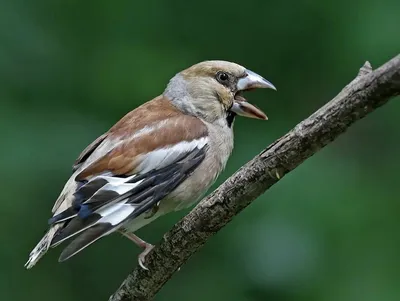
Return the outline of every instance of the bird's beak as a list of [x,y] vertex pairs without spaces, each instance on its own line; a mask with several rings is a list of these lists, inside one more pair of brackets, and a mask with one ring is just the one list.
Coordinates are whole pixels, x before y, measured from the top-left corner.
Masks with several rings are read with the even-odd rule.
[[246,101],[237,101],[235,100],[230,110],[238,115],[251,118],[266,120],[268,120],[268,118],[265,113],[253,105],[249,103]]
[[238,115],[253,118],[266,120],[268,119],[265,113],[250,103],[242,96],[241,92],[259,88],[267,88],[271,89],[276,90],[275,86],[271,83],[259,75],[249,70],[246,70],[246,75],[238,80],[236,88],[237,88],[237,93],[236,91],[234,102],[230,110]]
[[239,91],[243,91],[258,88],[267,88],[271,89],[276,90],[275,86],[271,83],[259,75],[252,71],[248,70],[246,70],[246,75],[238,80],[237,85],[237,90]]

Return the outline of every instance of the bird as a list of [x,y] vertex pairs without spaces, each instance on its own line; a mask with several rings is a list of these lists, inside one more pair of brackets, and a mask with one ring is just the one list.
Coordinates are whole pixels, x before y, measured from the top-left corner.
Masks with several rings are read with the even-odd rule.
[[256,73],[236,63],[218,60],[211,60],[198,63],[178,73],[171,78],[162,94],[136,108],[128,113],[107,131],[86,147],[74,162],[71,176],[66,183],[52,209],[52,216],[48,221],[48,230],[30,254],[25,266],[27,269],[32,268],[50,247],[55,247],[66,241],[70,242],[62,251],[58,261],[62,262],[70,258],[99,239],[113,233],[120,233],[144,250],[138,257],[138,264],[146,270],[145,258],[154,246],[134,234],[139,229],[167,213],[189,207],[198,201],[213,183],[224,168],[232,152],[234,144],[233,125],[236,116],[267,120],[266,114],[261,110],[247,101],[242,92],[260,88],[276,89],[272,83]]

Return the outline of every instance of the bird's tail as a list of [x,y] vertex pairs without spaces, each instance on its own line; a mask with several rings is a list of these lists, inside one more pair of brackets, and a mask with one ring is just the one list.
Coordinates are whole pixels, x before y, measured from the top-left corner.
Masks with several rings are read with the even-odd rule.
[[36,246],[30,253],[29,258],[25,265],[26,268],[29,269],[33,267],[47,251],[48,250],[50,246],[54,236],[58,230],[60,226],[60,224],[55,224],[57,225],[52,226]]

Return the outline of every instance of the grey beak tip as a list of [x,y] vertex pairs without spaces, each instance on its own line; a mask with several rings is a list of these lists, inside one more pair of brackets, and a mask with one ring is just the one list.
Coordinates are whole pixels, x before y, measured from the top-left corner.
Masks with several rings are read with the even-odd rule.
[[277,91],[277,88],[270,82],[264,79],[266,83],[267,87],[268,88],[273,89],[271,90]]

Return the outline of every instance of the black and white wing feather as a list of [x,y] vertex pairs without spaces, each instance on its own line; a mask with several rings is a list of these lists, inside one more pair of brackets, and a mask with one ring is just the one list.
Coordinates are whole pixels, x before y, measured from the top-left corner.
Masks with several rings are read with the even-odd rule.
[[152,208],[160,202],[161,207],[164,198],[188,178],[204,158],[208,147],[208,128],[201,120],[193,116],[182,114],[166,97],[160,96],[130,112],[105,133],[88,146],[77,159],[73,168],[73,174],[65,185],[52,210],[53,216],[49,221],[49,229],[31,252],[25,266],[31,269],[47,251],[50,246],[55,246],[68,239],[73,239],[61,254],[60,260],[67,259],[98,239],[121,228],[126,224],[142,225],[137,218],[148,211],[153,212]]
[[204,144],[183,153],[168,156],[175,159],[159,169],[152,169],[144,173],[139,173],[128,177],[104,176],[97,176],[80,187],[75,194],[76,199],[71,207],[50,219],[51,224],[67,221],[66,225],[59,231],[52,241],[51,246],[55,247],[67,239],[77,236],[63,251],[60,257],[60,261],[66,260],[100,238],[115,231],[123,225],[149,210],[170,193],[189,176],[194,169],[201,163],[205,156],[206,148]]

